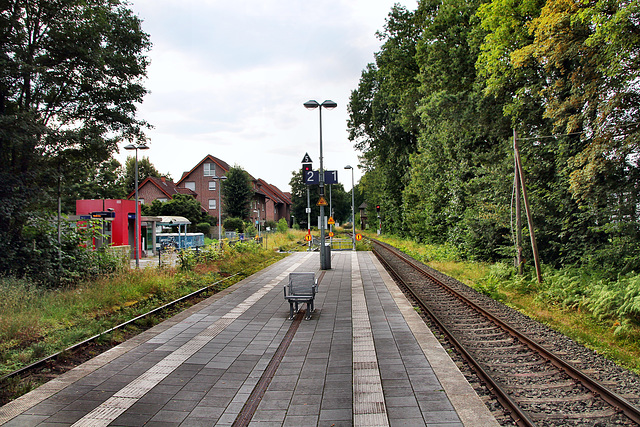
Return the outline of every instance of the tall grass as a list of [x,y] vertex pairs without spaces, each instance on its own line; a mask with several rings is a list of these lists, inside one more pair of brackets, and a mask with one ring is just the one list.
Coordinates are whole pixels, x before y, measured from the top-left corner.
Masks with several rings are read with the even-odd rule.
[[[138,270],[125,270],[117,274],[54,290],[40,287],[26,280],[5,277],[0,279],[0,375],[10,372],[45,356],[56,352],[140,314],[239,272],[244,273],[223,284],[227,286],[285,256],[253,243],[228,247],[216,254],[217,249],[201,251],[199,258],[185,268],[182,262],[175,268],[149,268]],[[184,259],[192,257],[190,252]]]

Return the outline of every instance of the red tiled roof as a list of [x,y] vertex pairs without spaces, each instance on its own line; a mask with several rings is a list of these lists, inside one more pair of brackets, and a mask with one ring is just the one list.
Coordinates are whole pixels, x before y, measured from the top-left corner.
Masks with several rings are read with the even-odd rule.
[[[147,177],[143,182],[139,184],[138,188],[140,189],[146,185],[153,185],[169,198],[173,198],[174,194],[184,194],[191,195],[195,197],[198,194],[189,189],[176,187],[176,185],[173,181],[161,178],[151,177]],[[129,194],[127,198],[130,199],[135,195],[135,190]]]
[[265,195],[271,199],[276,203],[288,204],[292,204],[291,200],[282,192],[274,185],[268,183],[262,179],[257,180],[260,185],[260,189],[259,193]]
[[182,176],[176,185],[180,185],[184,179],[192,173],[203,163],[208,160],[221,167],[223,171],[226,172],[231,168],[227,163],[220,159],[211,155],[207,155],[194,167],[190,171],[184,172]]

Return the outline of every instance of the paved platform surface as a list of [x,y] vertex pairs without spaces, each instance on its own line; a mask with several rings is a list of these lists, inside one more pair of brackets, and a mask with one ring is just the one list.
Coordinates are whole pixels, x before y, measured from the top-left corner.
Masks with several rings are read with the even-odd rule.
[[[367,252],[333,252],[332,269],[320,273],[318,253],[296,253],[8,404],[0,408],[0,424],[7,426],[233,426],[494,426],[498,425],[454,364],[372,254]],[[298,322],[288,321],[289,307],[283,296],[283,287],[292,271],[312,271],[321,279],[312,320]]]

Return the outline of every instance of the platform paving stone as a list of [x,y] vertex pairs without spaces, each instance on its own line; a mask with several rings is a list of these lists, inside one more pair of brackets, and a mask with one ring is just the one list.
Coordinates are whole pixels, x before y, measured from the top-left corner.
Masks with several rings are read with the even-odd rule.
[[[111,404],[112,397],[129,389],[131,383],[148,377],[158,379],[148,390],[134,392],[135,398],[125,410],[100,425],[121,426],[231,426],[261,378],[292,322],[288,320],[289,307],[282,294],[288,271],[312,271],[321,279],[311,320],[302,320],[251,420],[250,426],[354,426],[354,394],[352,295],[353,265],[366,300],[366,308],[384,402],[385,426],[449,426],[474,425],[479,409],[468,410],[469,391],[460,385],[464,379],[453,363],[446,365],[446,353],[430,334],[408,302],[395,289],[389,276],[371,253],[333,252],[331,269],[320,273],[318,253],[294,254],[157,326],[111,351],[64,375],[55,383],[47,385],[0,409],[0,422],[7,426],[67,426],[81,420],[78,425],[91,425],[101,418],[85,418]],[[444,359],[447,371],[442,373],[431,364]],[[486,413],[480,425],[496,425]],[[174,364],[177,354],[187,355]],[[155,378],[153,372],[164,372]]]

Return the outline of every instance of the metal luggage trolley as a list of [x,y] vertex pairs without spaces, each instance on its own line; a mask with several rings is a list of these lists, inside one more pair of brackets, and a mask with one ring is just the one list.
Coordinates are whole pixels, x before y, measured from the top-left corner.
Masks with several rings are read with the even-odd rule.
[[314,310],[314,299],[318,289],[318,285],[314,272],[295,272],[289,274],[289,279],[288,284],[284,286],[284,298],[290,303],[290,314],[289,318],[291,321],[294,317],[294,313],[298,312],[298,305],[301,303],[306,303],[307,305],[305,320],[309,320],[311,318],[311,314]]

